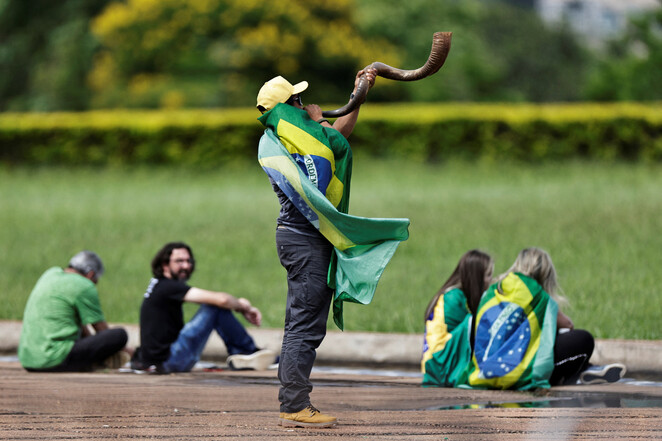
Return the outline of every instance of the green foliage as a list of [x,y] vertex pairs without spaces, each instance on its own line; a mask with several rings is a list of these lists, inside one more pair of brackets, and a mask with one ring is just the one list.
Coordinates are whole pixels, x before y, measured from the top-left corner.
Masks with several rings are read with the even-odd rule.
[[632,20],[624,36],[617,40],[612,42],[606,54],[602,57],[587,86],[586,96],[592,100],[612,101],[617,100],[629,100],[652,101],[662,99],[662,76],[659,71],[662,64],[662,7]]
[[89,19],[97,14],[111,0],[63,0],[55,2],[48,0],[0,0],[0,86],[0,111],[11,110],[30,111],[79,110],[88,109],[91,91],[84,85],[92,63],[92,58],[99,45],[89,31]]
[[[578,327],[591,331],[598,338],[662,339],[658,322],[662,306],[656,299],[659,253],[662,246],[662,165],[567,161],[533,165],[501,161],[495,164],[456,161],[436,166],[400,160],[376,160],[357,151],[353,175],[350,214],[373,217],[410,217],[410,238],[401,244],[385,271],[371,305],[346,305],[345,312],[346,330],[421,333],[424,307],[455,266],[462,253],[472,248],[484,249],[496,259],[496,275],[508,268],[521,248],[538,245],[550,252],[571,308],[566,311]],[[141,299],[150,277],[149,263],[155,252],[168,240],[185,240],[195,249],[197,263],[192,285],[248,297],[263,311],[265,328],[282,328],[285,307],[286,275],[276,255],[274,231],[279,205],[265,175],[256,163],[247,167],[233,166],[208,171],[175,167],[61,168],[12,167],[0,170],[0,241],[7,252],[0,254],[1,319],[21,319],[26,299],[40,274],[53,265],[65,265],[72,255],[84,247],[100,253],[107,269],[99,284],[102,305],[109,321],[137,323]]]
[[[282,75],[294,81],[314,78],[317,85],[311,96],[316,100],[326,100],[339,94],[349,95],[356,71],[372,56],[384,57],[391,62],[398,62],[391,46],[374,38],[367,38],[356,31],[352,1],[297,0],[278,2],[223,0],[132,0],[127,2],[114,2],[94,20],[93,29],[104,45],[90,75],[90,81],[96,92],[95,107],[171,107],[194,106],[201,107],[247,105],[253,104],[257,91],[263,82],[277,75]],[[197,92],[191,84],[202,82],[206,95]]]
[[404,69],[418,69],[428,57],[433,32],[453,31],[451,54],[442,70],[428,80],[406,83],[380,79],[371,93],[371,102],[509,101],[558,102],[585,100],[660,100],[660,10],[634,22],[627,35],[598,60],[569,29],[547,27],[531,8],[532,1],[440,0],[299,0],[268,2],[253,0],[29,0],[0,0],[0,111],[86,110],[92,108],[197,108],[251,106],[262,82],[281,74],[293,81],[309,80],[306,102],[346,102],[356,71],[377,60]]
[[502,1],[465,0],[461,1],[411,0],[405,2],[397,0],[364,0],[357,3],[359,23],[367,34],[383,37],[406,51],[403,66],[410,69],[422,65],[429,52],[432,33],[439,31],[453,31],[451,50],[447,62],[439,73],[429,79],[409,84],[402,83],[371,91],[371,100],[428,102],[441,101],[515,101],[554,102],[578,100],[591,55],[583,50],[575,36],[566,29],[548,28],[533,10],[516,7]]
[[35,164],[66,164],[71,165],[176,164],[200,167],[209,167],[249,158],[260,135],[259,124],[255,119],[257,111],[250,109],[219,112],[191,111],[181,112],[107,112],[32,114],[1,114],[0,153],[7,163],[25,162]]
[[[662,161],[662,110],[656,105],[621,104],[543,105],[370,105],[361,110],[361,123],[357,125],[352,136],[353,150],[377,157],[406,159],[421,162],[446,162],[453,159],[480,160],[493,163],[504,159],[529,162],[575,158],[613,160]],[[127,111],[37,114],[0,114],[0,163],[9,164],[119,165],[136,164],[171,164],[200,168],[254,161],[257,142],[264,128],[256,120],[258,113],[253,109],[228,109],[224,110],[167,111]]]

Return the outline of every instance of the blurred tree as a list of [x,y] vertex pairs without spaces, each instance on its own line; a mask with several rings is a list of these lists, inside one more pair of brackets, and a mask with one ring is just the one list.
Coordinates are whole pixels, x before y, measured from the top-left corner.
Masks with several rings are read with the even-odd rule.
[[348,99],[356,71],[376,56],[397,64],[398,56],[393,47],[376,39],[365,39],[357,30],[352,17],[353,5],[352,0],[297,0],[269,2],[250,0],[130,0],[112,3],[93,23],[93,30],[103,43],[104,49],[97,56],[88,82],[95,92],[94,106],[235,106],[254,105],[255,95],[263,82],[277,75],[283,75],[291,81],[309,80],[312,86],[307,99],[318,102],[341,101]]
[[[358,3],[358,20],[365,34],[383,37],[407,51],[403,64],[411,68],[418,67],[425,59],[434,31],[453,31],[452,48],[446,64],[435,77],[408,85],[401,84],[397,86],[401,98],[422,101],[458,100],[467,101],[565,101],[578,99],[590,57],[581,47],[572,33],[564,29],[548,29],[531,8],[514,6],[512,0],[496,1],[474,0],[409,0],[405,2],[398,0],[363,0]],[[392,93],[392,98],[396,97],[396,92],[376,90],[371,93],[371,100],[381,93]]]
[[89,93],[85,82],[97,44],[88,27],[89,19],[98,13],[110,0],[61,0],[56,2],[49,0],[0,0],[0,85],[0,110],[42,111],[57,110],[80,110],[88,107]]
[[662,100],[662,7],[631,20],[625,34],[620,38],[610,43],[607,51],[598,63],[587,85],[586,92],[586,98],[590,100],[605,101],[631,100],[639,101]]
[[[280,74],[294,82],[306,79],[311,82],[307,102],[342,103],[347,99],[356,70],[378,60],[405,69],[419,68],[428,57],[434,31],[454,32],[451,52],[445,66],[434,77],[411,83],[382,80],[370,95],[370,101],[571,101],[588,97],[592,99],[659,99],[661,54],[659,13],[634,24],[625,38],[616,42],[600,63],[592,66],[593,59],[568,29],[548,29],[535,14],[529,0],[299,0],[265,2],[245,0],[0,0],[0,110],[80,110],[92,107],[192,107],[253,105],[256,91],[265,80]],[[589,66],[595,68],[588,88],[586,84]]]

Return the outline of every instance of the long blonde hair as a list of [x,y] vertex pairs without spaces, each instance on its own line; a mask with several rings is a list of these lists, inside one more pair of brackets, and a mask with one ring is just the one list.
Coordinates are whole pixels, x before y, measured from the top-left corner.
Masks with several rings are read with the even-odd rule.
[[531,247],[521,250],[512,266],[503,274],[499,278],[501,281],[508,273],[515,272],[520,273],[532,278],[538,282],[546,292],[560,304],[568,305],[568,301],[563,295],[562,290],[558,283],[556,271],[550,255],[545,251],[536,247]]

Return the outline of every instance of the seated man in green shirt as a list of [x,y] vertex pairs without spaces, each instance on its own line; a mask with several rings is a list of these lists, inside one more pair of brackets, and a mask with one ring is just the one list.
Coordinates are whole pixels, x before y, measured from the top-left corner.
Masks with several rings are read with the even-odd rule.
[[[72,257],[67,268],[53,267],[47,270],[38,280],[29,297],[24,311],[23,322],[18,351],[18,357],[23,367],[29,371],[52,372],[73,372],[88,371],[104,366],[104,362],[110,359],[115,359],[115,367],[120,367],[118,362],[123,354],[128,361],[129,355],[119,351],[132,352],[125,346],[129,337],[123,328],[110,329],[101,310],[96,284],[104,271],[103,263],[96,253],[89,251],[81,251]],[[94,328],[94,333],[89,329],[88,324]]]

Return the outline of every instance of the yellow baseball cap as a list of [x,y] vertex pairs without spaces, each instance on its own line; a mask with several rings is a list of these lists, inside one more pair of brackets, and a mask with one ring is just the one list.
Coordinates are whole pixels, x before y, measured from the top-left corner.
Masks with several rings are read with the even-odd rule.
[[270,110],[279,103],[284,103],[293,95],[298,94],[307,89],[308,83],[305,81],[300,82],[295,85],[293,85],[281,76],[277,76],[264,84],[258,93],[257,100],[257,108],[262,107],[266,110]]

